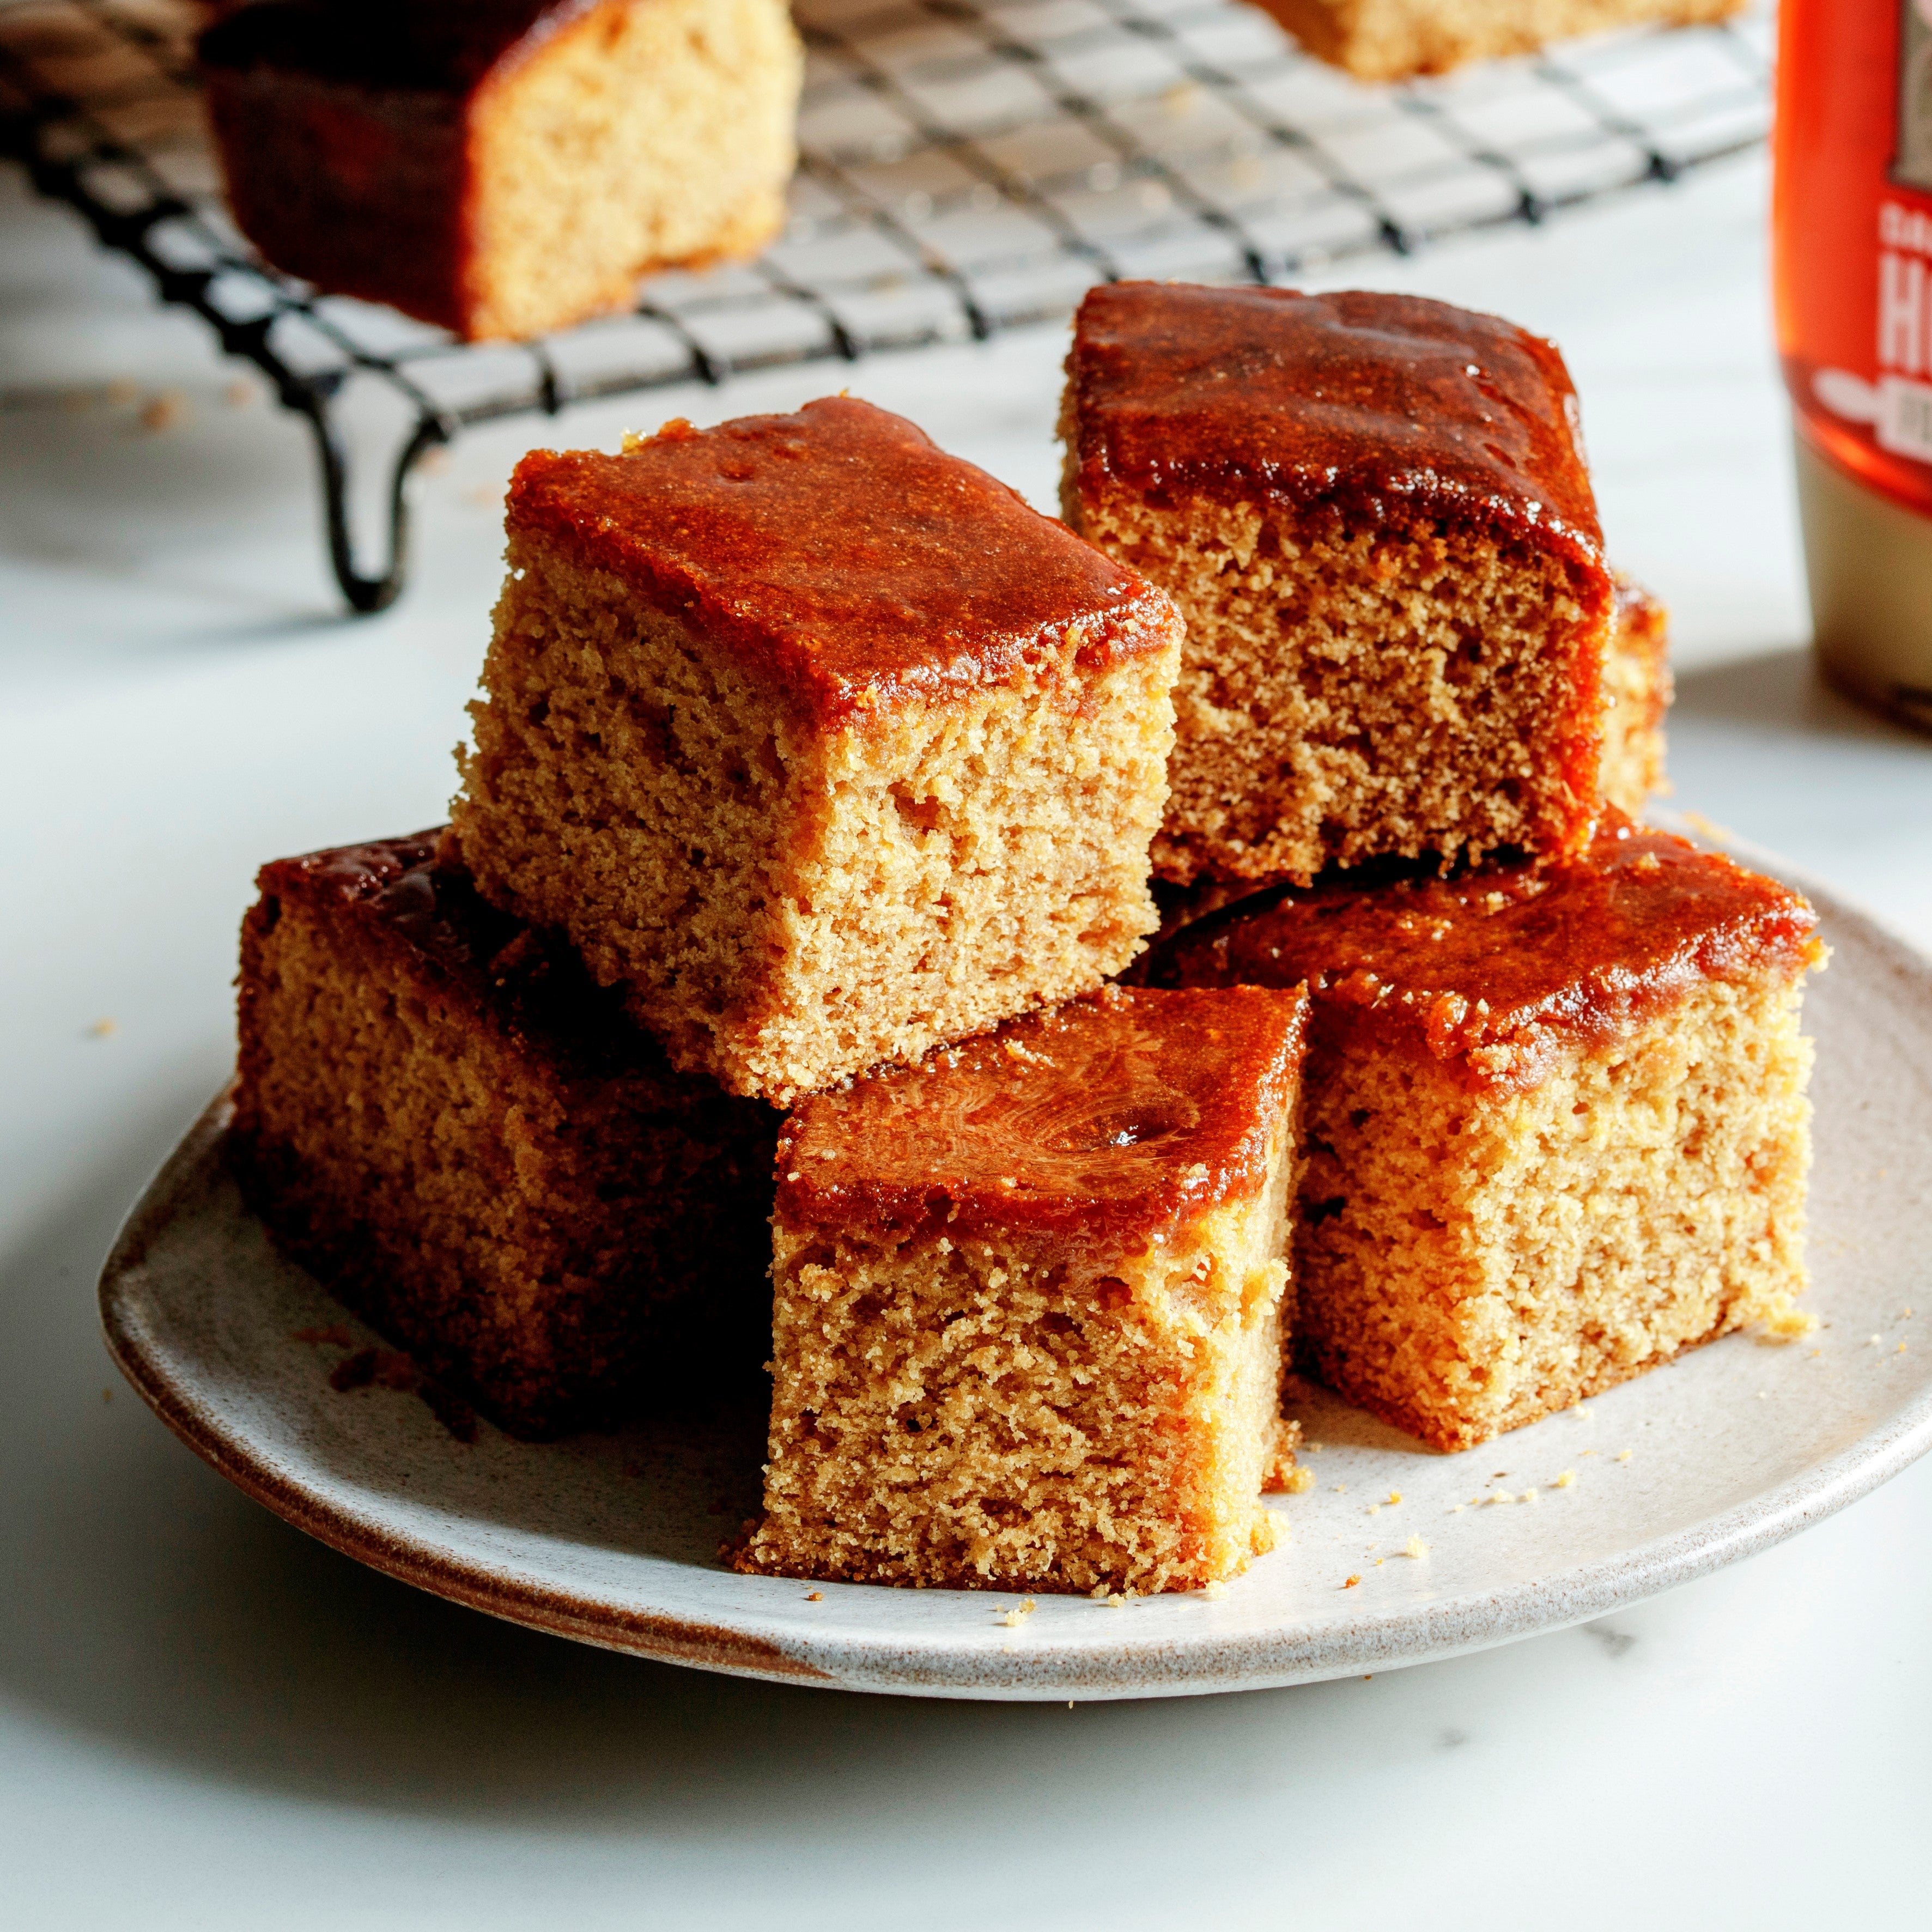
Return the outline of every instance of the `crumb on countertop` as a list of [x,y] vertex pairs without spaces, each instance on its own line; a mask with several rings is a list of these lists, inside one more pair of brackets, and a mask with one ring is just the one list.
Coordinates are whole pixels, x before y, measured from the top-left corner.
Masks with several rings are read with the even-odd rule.
[[1412,1534],[1405,1544],[1402,1553],[1410,1558],[1419,1560],[1426,1557],[1430,1546],[1418,1534]]
[[1553,1480],[1552,1486],[1560,1489],[1567,1488],[1574,1485],[1576,1480],[1576,1472],[1567,1469],[1559,1473]]
[[138,418],[140,428],[150,434],[164,433],[185,421],[189,411],[186,395],[178,389],[170,388],[155,392],[142,404]]
[[1000,1624],[1008,1628],[1019,1628],[1038,1609],[1036,1600],[1028,1597],[995,1620]]

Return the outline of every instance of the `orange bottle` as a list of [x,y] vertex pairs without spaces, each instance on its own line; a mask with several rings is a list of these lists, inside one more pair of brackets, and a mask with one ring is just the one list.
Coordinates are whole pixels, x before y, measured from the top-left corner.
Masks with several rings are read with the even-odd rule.
[[1817,652],[1823,672],[1837,685],[1918,725],[1932,729],[1932,0],[1782,0],[1774,145],[1774,287],[1779,346],[1796,424],[1798,494]]

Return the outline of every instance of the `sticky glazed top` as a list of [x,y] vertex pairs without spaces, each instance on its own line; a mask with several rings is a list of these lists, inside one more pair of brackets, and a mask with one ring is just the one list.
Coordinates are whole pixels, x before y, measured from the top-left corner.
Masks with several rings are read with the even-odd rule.
[[1675,1004],[1709,979],[1742,979],[1767,968],[1795,977],[1823,957],[1811,907],[1790,889],[1666,832],[1639,827],[1612,809],[1589,850],[1575,860],[1448,878],[1409,878],[1365,890],[1328,886],[1243,902],[1183,929],[1158,948],[1142,970],[1155,986],[1307,986],[1313,997],[1311,1037],[1319,1046],[1368,1038],[1444,1063],[1473,1088],[1534,1086],[1567,1047],[1615,1037]]
[[871,1228],[958,1239],[977,1234],[1028,1234],[1130,1248],[1161,1239],[1217,1202],[1250,1196],[1264,1184],[1270,1139],[1294,1102],[1306,1004],[1303,995],[1247,987],[1229,991],[1150,992],[1111,988],[978,1039],[800,1102],[780,1137],[777,1214],[782,1225],[862,1232]]
[[950,696],[1004,680],[1072,645],[1083,677],[1132,656],[1163,649],[1179,635],[1181,620],[1164,594],[1030,506],[1010,488],[937,447],[912,423],[858,400],[838,397],[810,403],[794,415],[742,418],[705,431],[677,421],[619,454],[532,452],[518,467],[508,494],[508,530],[556,540],[585,563],[614,572],[653,607],[683,617],[823,716],[853,720],[910,698]]
[[1286,290],[1125,282],[1094,288],[1082,303],[1069,364],[1071,449],[1082,495],[1092,496],[1112,479],[1158,497],[1197,494],[1223,501],[1270,494],[1302,507],[1325,502],[1378,524],[1401,518],[1486,525],[1544,537],[1592,573],[1603,574],[1601,530],[1582,446],[1576,395],[1562,358],[1552,344],[1497,317],[1415,296],[1358,291],[1312,296]]
[[197,52],[204,67],[231,70],[266,68],[371,87],[460,95],[468,94],[504,63],[520,62],[558,32],[614,0],[248,0],[224,14],[200,36]]
[[674,1073],[654,1040],[625,1018],[619,993],[597,987],[568,943],[488,905],[477,893],[446,831],[441,829],[279,860],[264,866],[256,875],[260,898],[248,917],[261,931],[271,930],[289,902],[305,907],[322,920],[349,922],[390,946],[400,946],[427,983],[454,994],[485,1024],[540,1049],[541,1062],[569,1076],[642,1076],[662,1085],[665,1106],[676,1108],[688,1102],[744,1106],[718,1094],[708,1081]]

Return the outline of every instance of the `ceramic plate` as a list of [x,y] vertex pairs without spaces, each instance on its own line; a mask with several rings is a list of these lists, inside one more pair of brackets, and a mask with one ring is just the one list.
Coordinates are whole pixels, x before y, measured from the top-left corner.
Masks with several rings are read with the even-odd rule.
[[1932,1298],[1924,1219],[1932,1178],[1932,965],[1808,880],[1834,958],[1808,995],[1808,1024],[1817,1042],[1810,1305],[1823,1325],[1785,1346],[1735,1336],[1580,1408],[1460,1455],[1436,1454],[1310,1387],[1297,1390],[1315,1488],[1271,1502],[1288,1535],[1226,1592],[1105,1604],[1052,1596],[1011,1622],[1012,1595],[795,1582],[730,1574],[716,1551],[756,1500],[763,1418],[754,1414],[534,1447],[484,1426],[466,1444],[414,1395],[380,1382],[338,1392],[330,1375],[351,1349],[375,1342],[310,1276],[274,1253],[224,1170],[226,1101],[212,1106],[137,1205],[104,1271],[101,1298],[109,1344],[126,1375],[168,1424],[224,1474],[290,1521],[353,1557],[429,1590],[507,1618],[621,1651],[740,1674],[866,1690],[994,1699],[1112,1698],[1274,1686],[1451,1655],[1597,1616],[1765,1547],[1855,1500],[1932,1446]]

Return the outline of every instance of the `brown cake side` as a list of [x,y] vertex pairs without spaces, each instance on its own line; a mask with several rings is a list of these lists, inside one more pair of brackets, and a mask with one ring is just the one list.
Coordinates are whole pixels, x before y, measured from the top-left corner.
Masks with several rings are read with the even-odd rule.
[[330,292],[385,302],[472,339],[526,337],[632,304],[638,277],[658,268],[756,253],[782,226],[800,73],[799,44],[781,0],[255,0],[225,13],[200,42],[212,125],[236,223],[271,262]]
[[230,1150],[247,1196],[280,1244],[432,1373],[466,1390],[508,1428],[536,1436],[613,1416],[654,1395],[698,1395],[752,1384],[766,1348],[766,1234],[777,1116],[670,1069],[560,944],[484,905],[460,872],[436,862],[437,834],[430,832],[271,863],[243,926],[239,1010],[241,1050]]
[[1718,21],[1742,10],[1748,0],[1254,0],[1291,32],[1310,52],[1364,80],[1387,81],[1443,72],[1471,62],[1528,53],[1555,41],[1642,24],[1679,26]]
[[1798,1031],[1802,975],[1822,957],[1809,907],[1784,886],[1614,814],[1588,854],[1544,868],[1265,896],[1187,927],[1147,965],[1155,984],[1309,984],[1312,1004],[1306,1091],[1306,1166],[1297,1244],[1298,1337],[1305,1360],[1343,1394],[1442,1448],[1462,1448],[1585,1397],[1748,1322],[1789,1333],[1808,1325],[1792,1304],[1802,1288],[1810,1047]]
[[827,398],[790,416],[746,418],[701,432],[681,422],[616,454],[535,452],[518,466],[508,499],[509,564],[452,823],[482,891],[518,915],[567,930],[600,983],[617,986],[678,1064],[778,1102],[1091,988],[1126,964],[1156,924],[1145,875],[1163,791],[1180,620],[1167,598],[901,419],[853,398]]
[[1077,317],[1064,405],[1064,514],[1074,529],[1172,594],[1187,620],[1168,804],[1154,860],[1166,880],[1265,883],[1388,856],[1478,859],[1501,848],[1558,856],[1586,842],[1596,808],[1603,730],[1600,676],[1612,598],[1568,374],[1552,346],[1500,320],[1407,296],[1124,283],[1090,291]]
[[1189,1589],[1234,1574],[1274,1540],[1259,1492],[1281,1484],[1293,1451],[1278,1409],[1303,1002],[1298,992],[1130,993],[1112,988],[897,1070],[803,1102],[785,1127],[775,1222],[773,1402],[764,1518],[738,1557],[742,1569],[913,1585],[1110,1592]]
[[1604,671],[1606,712],[1600,787],[1604,800],[1635,818],[1652,796],[1670,790],[1665,773],[1666,746],[1664,720],[1674,694],[1669,659],[1668,613],[1664,606],[1636,582],[1619,574],[1616,579],[1616,615]]

